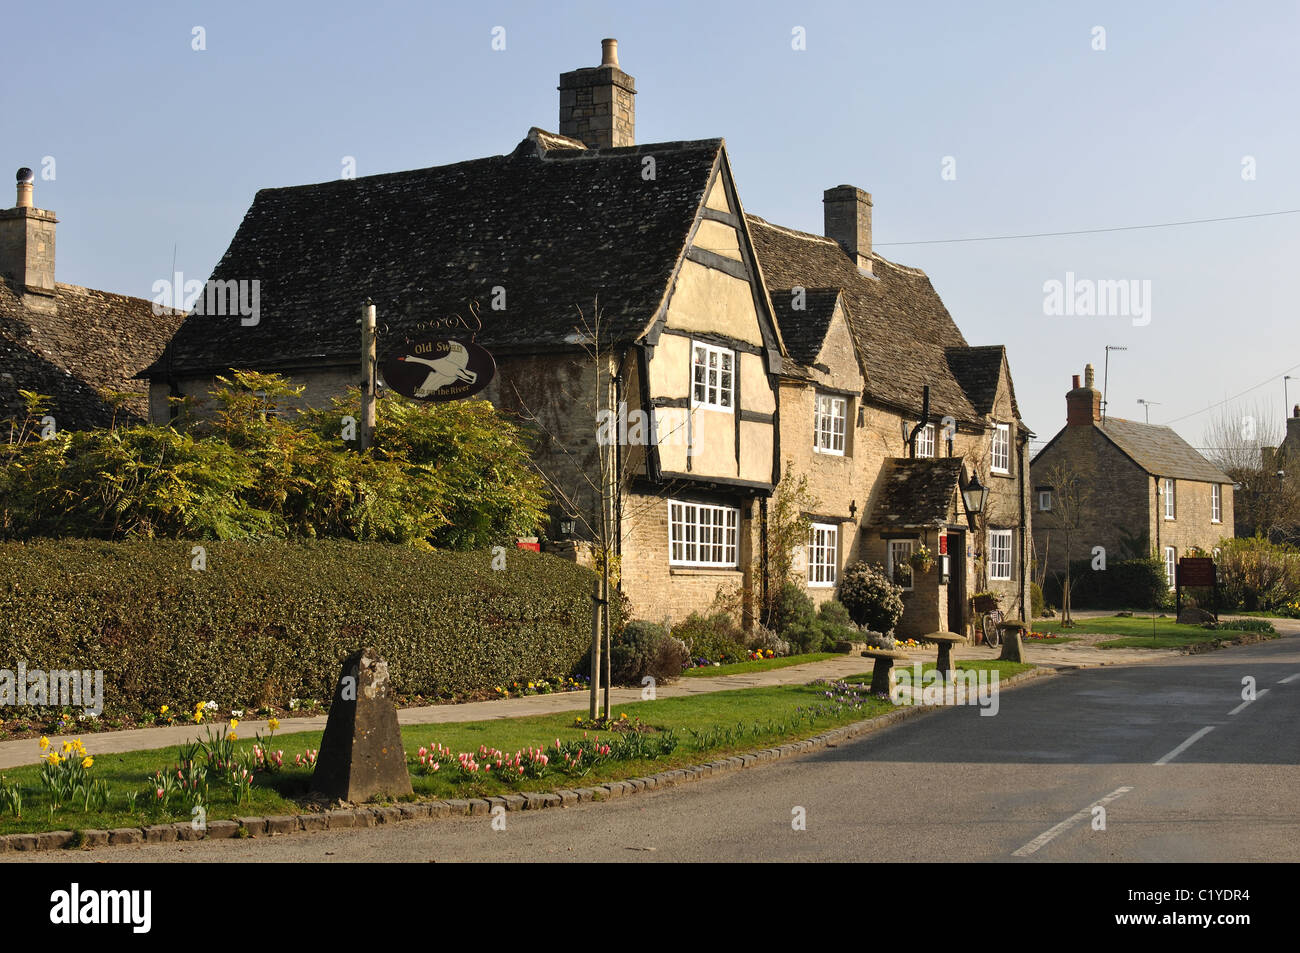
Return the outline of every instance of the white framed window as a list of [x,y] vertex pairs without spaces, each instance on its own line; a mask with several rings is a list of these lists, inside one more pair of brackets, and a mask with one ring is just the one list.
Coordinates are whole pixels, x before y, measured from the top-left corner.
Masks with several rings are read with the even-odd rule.
[[838,527],[828,524],[812,523],[810,529],[807,575],[809,587],[825,588],[834,586],[837,580],[838,550]]
[[918,432],[916,443],[916,458],[935,458],[935,424],[928,424]]
[[1006,581],[1012,578],[1012,530],[990,530],[988,538],[988,568],[990,580]]
[[1217,484],[1211,484],[1211,518],[1213,523],[1219,523],[1222,521],[1221,494],[1221,485]]
[[814,428],[815,435],[814,450],[817,452],[840,455],[845,454],[847,412],[848,402],[846,398],[827,395],[816,395],[816,402]]
[[1040,512],[1050,512],[1052,509],[1052,492],[1050,489],[1038,490],[1038,503]]
[[992,438],[991,459],[991,470],[995,473],[1010,474],[1010,429],[1008,424],[997,424]]
[[734,411],[735,352],[702,342],[692,342],[692,398],[694,406],[730,412]]
[[1174,520],[1176,511],[1175,498],[1176,500],[1175,487],[1175,480],[1171,478],[1165,478],[1163,481],[1163,512],[1165,520]]
[[905,590],[913,590],[913,570],[909,562],[914,546],[914,540],[906,539],[896,539],[888,541],[888,559],[887,571],[890,579]]
[[739,512],[738,508],[669,500],[669,565],[733,568],[738,565],[738,540]]
[[1176,552],[1174,547],[1165,547],[1164,554],[1165,569],[1169,588],[1175,588],[1176,578]]

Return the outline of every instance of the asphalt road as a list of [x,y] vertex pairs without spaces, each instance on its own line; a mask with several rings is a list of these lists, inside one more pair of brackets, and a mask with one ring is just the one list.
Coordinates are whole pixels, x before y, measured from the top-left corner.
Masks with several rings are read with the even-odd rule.
[[[370,829],[228,841],[10,855],[5,860],[49,862],[250,861],[827,861],[1300,861],[1300,637],[1135,666],[1082,670],[1042,679],[1003,693],[997,716],[981,716],[977,707],[950,707],[828,750],[665,790],[604,803],[505,815],[506,830],[493,830],[491,817],[414,821]],[[1255,678],[1257,700],[1242,704],[1243,677]],[[1104,830],[1097,828],[1096,806],[1105,808]],[[807,829],[793,829],[801,807]]]

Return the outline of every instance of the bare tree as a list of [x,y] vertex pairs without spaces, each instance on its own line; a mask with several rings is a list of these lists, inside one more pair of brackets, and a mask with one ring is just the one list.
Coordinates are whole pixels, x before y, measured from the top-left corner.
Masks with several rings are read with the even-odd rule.
[[[625,527],[652,508],[678,484],[671,482],[632,505],[631,482],[643,473],[648,445],[676,436],[677,430],[662,435],[649,432],[651,424],[636,411],[629,415],[624,398],[625,370],[610,341],[598,300],[588,316],[580,307],[572,340],[580,345],[585,358],[579,362],[580,378],[590,386],[551,395],[550,405],[559,419],[548,422],[542,407],[530,407],[515,385],[515,399],[525,419],[547,437],[549,454],[533,454],[532,467],[547,483],[558,510],[590,540],[592,564],[599,576],[593,594],[593,610],[589,715],[595,720],[602,707],[606,720],[611,716],[610,688],[612,636],[609,603],[620,576],[619,543]],[[564,419],[579,421],[577,426],[565,426]]]
[[1081,473],[1066,461],[1060,461],[1043,470],[1043,476],[1051,494],[1051,509],[1038,515],[1038,519],[1046,524],[1048,531],[1054,529],[1060,534],[1063,547],[1063,572],[1053,573],[1062,584],[1062,626],[1073,625],[1071,614],[1071,595],[1073,583],[1071,576],[1072,545],[1083,524],[1085,514],[1091,503],[1092,485]]
[[1207,425],[1204,433],[1205,455],[1232,479],[1237,488],[1234,493],[1234,518],[1241,535],[1257,535],[1277,541],[1300,542],[1300,459],[1288,460],[1274,452],[1282,442],[1284,431],[1276,415],[1265,404],[1257,402],[1253,405],[1225,406]]

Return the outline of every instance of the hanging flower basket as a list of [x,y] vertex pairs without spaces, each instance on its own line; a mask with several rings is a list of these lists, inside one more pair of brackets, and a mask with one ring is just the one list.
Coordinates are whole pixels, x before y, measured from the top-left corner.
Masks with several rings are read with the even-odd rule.
[[982,614],[990,612],[998,609],[999,603],[997,595],[992,593],[981,593],[974,596],[971,601],[974,611]]
[[935,563],[933,555],[923,544],[919,549],[912,553],[908,560],[911,567],[916,570],[922,573],[928,573]]

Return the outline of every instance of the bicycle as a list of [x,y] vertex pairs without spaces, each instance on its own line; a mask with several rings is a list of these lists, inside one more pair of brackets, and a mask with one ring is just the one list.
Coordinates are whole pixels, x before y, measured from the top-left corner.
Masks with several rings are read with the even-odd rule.
[[994,647],[999,646],[1001,639],[1001,632],[998,626],[1003,620],[1003,615],[1000,610],[994,609],[984,614],[982,621],[982,627],[984,639],[984,644]]

